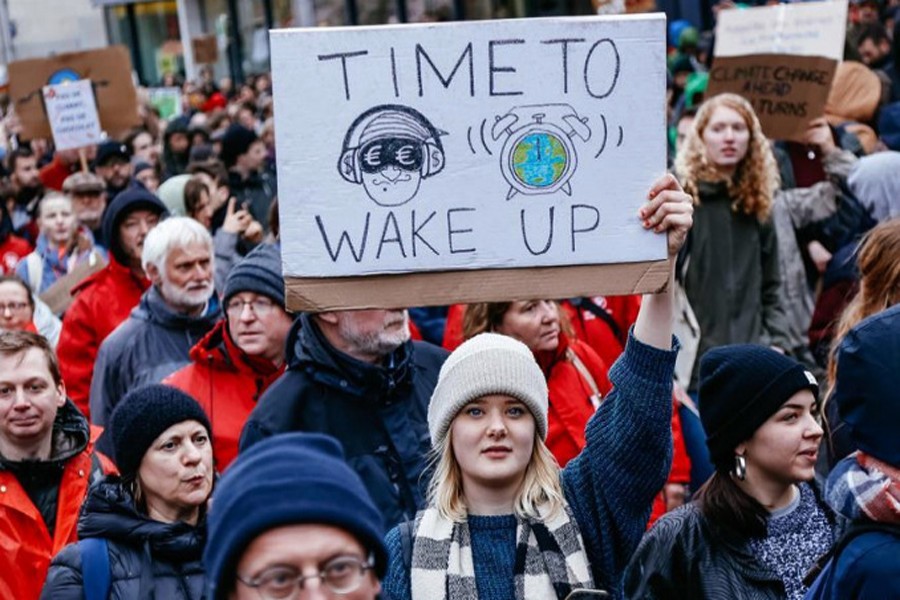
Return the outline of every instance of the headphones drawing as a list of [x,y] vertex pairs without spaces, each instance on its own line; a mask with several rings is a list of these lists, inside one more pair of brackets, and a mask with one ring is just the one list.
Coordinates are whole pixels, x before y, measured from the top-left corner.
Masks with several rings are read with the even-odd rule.
[[[422,179],[438,174],[445,167],[445,152],[439,136],[447,134],[438,129],[420,112],[410,107],[402,105],[388,104],[370,108],[356,118],[349,128],[344,138],[341,154],[338,163],[338,169],[342,177],[350,183],[363,184],[363,173],[362,158],[360,153],[363,136],[369,126],[378,119],[390,120],[392,117],[398,127],[394,131],[390,131],[390,124],[384,124],[379,128],[383,130],[374,140],[386,140],[401,139],[419,142],[421,150],[421,163],[418,169]],[[422,132],[410,133],[419,128],[428,135],[423,139]]]

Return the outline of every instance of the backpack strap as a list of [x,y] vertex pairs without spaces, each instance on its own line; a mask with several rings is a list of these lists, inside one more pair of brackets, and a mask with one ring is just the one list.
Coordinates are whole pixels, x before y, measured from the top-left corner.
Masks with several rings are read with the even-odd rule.
[[110,565],[107,540],[103,538],[87,538],[78,542],[81,549],[83,586],[85,600],[106,600],[109,594],[111,580]]
[[595,380],[587,367],[570,346],[566,353],[568,359],[578,372],[582,378],[588,385],[592,392],[591,401],[595,410],[599,407],[603,400],[602,394]]
[[623,338],[623,334],[618,324],[607,311],[595,303],[591,298],[586,297],[570,298],[570,303],[577,308],[586,310],[593,314],[594,316],[603,320],[610,329],[617,340],[624,345],[628,338]]
[[401,553],[405,570],[406,571],[410,571],[412,564],[413,541],[412,540],[413,534],[414,520],[408,520],[398,524],[401,546]]

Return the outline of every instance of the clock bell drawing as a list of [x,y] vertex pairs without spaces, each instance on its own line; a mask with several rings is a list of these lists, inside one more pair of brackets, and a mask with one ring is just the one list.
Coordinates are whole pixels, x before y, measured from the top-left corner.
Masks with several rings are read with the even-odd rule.
[[570,181],[577,168],[578,160],[575,142],[576,137],[585,142],[591,138],[591,129],[587,124],[588,118],[579,116],[573,108],[566,104],[544,104],[515,107],[502,116],[496,116],[491,130],[492,140],[497,141],[506,136],[500,155],[501,172],[510,187],[506,199],[512,199],[516,194],[531,195],[551,194],[561,190],[568,195],[572,193]]

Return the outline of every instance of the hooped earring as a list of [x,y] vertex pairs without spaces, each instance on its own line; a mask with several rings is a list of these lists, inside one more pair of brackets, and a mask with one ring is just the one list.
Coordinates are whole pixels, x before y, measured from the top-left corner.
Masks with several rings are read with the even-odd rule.
[[744,481],[746,478],[747,465],[745,457],[741,455],[735,455],[734,467],[733,471],[735,475],[740,481]]

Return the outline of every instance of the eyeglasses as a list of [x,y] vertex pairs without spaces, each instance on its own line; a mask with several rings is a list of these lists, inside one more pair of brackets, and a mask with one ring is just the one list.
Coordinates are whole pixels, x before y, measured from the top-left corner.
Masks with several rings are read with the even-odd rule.
[[26,310],[29,306],[29,304],[25,302],[11,302],[9,303],[0,303],[0,314],[4,314],[7,310],[13,314],[19,314]]
[[374,559],[371,555],[365,562],[356,557],[346,556],[336,558],[325,565],[321,572],[315,575],[301,575],[298,569],[290,566],[278,566],[268,569],[255,578],[248,581],[238,574],[238,581],[249,587],[256,589],[263,600],[282,600],[296,597],[298,591],[303,589],[306,581],[319,578],[326,588],[335,594],[342,595],[355,591],[361,586],[366,572],[374,567]]
[[251,301],[248,301],[237,298],[232,298],[226,305],[226,312],[229,316],[236,317],[242,314],[245,306],[249,306],[254,314],[258,317],[262,317],[268,314],[276,306],[272,301],[264,298],[258,298]]

